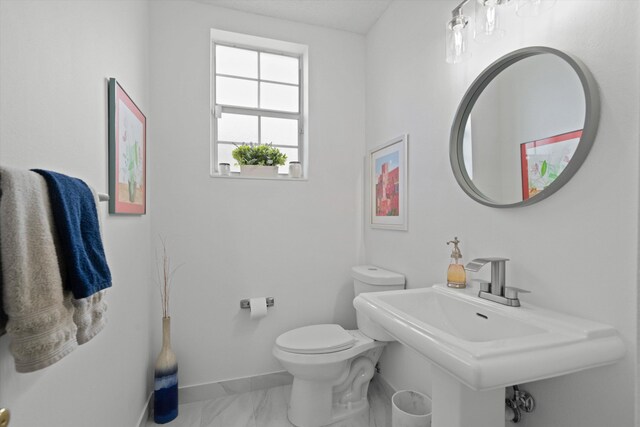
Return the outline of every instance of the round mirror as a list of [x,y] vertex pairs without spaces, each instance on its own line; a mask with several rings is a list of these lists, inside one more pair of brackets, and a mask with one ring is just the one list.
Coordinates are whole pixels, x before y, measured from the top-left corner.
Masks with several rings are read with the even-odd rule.
[[452,126],[450,146],[450,159],[454,174],[462,189],[477,202],[494,207],[511,207],[528,205],[544,199],[556,191],[573,176],[585,159],[594,141],[599,119],[599,99],[595,81],[584,65],[566,53],[548,47],[531,47],[515,51],[501,58],[484,70],[467,91],[459,106]]

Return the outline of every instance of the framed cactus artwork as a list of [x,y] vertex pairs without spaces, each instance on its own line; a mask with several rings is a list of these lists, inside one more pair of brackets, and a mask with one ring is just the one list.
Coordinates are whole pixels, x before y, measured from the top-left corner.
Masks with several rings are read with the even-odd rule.
[[115,78],[111,78],[108,83],[109,137],[109,213],[114,214],[124,214],[141,215],[146,213],[146,117],[120,85]]
[[542,191],[554,181],[564,170],[573,156],[579,144],[583,131],[577,130],[553,136],[520,144],[520,155],[522,182],[522,199],[526,200]]

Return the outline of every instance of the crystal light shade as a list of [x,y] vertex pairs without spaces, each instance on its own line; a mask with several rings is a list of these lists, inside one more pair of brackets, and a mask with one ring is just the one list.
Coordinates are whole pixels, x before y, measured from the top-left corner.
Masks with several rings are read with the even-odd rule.
[[446,24],[446,62],[452,64],[463,62],[466,57],[470,56],[470,46],[468,46],[468,18],[463,15],[462,9],[471,3],[475,4],[475,13],[473,29],[473,38],[478,42],[485,43],[501,38],[505,33],[501,21],[508,18],[506,11],[511,3],[515,4],[516,15],[523,17],[540,15],[553,7],[557,0],[462,0],[452,11],[452,19]]
[[485,42],[504,36],[504,31],[501,27],[501,16],[504,6],[509,1],[501,0],[476,0],[475,23],[475,39],[480,42]]
[[447,23],[446,32],[446,59],[447,63],[454,64],[461,62],[468,56],[468,18],[461,14],[452,16],[454,17]]

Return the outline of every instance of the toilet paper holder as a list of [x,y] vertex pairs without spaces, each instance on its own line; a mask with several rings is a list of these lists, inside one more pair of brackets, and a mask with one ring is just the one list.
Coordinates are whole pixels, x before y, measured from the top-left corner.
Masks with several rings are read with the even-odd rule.
[[[244,299],[240,300],[240,308],[243,309],[250,309],[250,301],[247,297],[247,299]],[[266,297],[266,307],[270,307],[274,306],[274,301],[275,301],[273,297]]]

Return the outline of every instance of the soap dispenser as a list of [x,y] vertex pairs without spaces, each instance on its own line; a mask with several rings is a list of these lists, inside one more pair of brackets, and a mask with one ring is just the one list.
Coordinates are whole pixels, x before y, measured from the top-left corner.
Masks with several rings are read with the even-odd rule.
[[466,288],[466,274],[464,266],[461,262],[462,255],[459,249],[458,244],[461,242],[455,236],[454,240],[447,242],[447,245],[453,244],[453,250],[451,254],[451,261],[447,273],[447,286],[453,288]]

